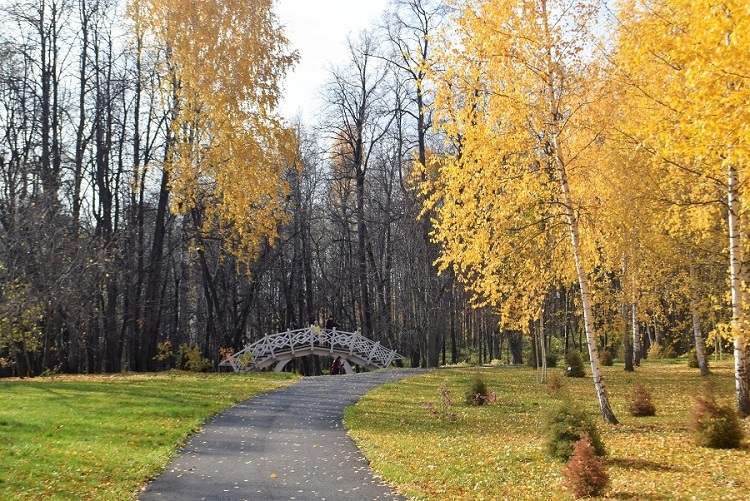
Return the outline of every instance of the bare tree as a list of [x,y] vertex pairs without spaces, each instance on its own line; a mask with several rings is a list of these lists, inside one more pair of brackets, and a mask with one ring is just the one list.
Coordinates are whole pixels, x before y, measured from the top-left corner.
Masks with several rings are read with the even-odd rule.
[[384,138],[393,119],[391,104],[388,100],[386,82],[388,68],[376,54],[378,43],[373,34],[363,31],[357,38],[349,41],[349,60],[345,66],[333,71],[326,92],[328,112],[325,124],[331,132],[332,161],[341,174],[355,182],[356,204],[357,261],[359,296],[359,317],[363,332],[367,337],[373,334],[372,308],[369,287],[369,273],[367,257],[367,231],[365,199],[368,171],[376,145]]
[[[418,165],[427,166],[428,141],[432,120],[428,99],[429,82],[426,75],[433,64],[431,40],[445,18],[448,8],[443,0],[392,0],[392,9],[387,12],[383,24],[391,49],[388,53],[388,61],[395,69],[406,90],[406,97],[399,101],[399,123],[402,131],[407,119],[413,120],[412,134],[404,136],[412,140],[401,140],[406,148],[400,162],[408,162],[415,156],[408,153],[414,151]],[[418,345],[426,349],[424,365],[435,368],[439,363],[439,335],[446,337],[445,327],[449,322],[438,313],[444,311],[442,294],[454,288],[446,286],[450,278],[438,279],[432,264],[437,257],[438,249],[430,242],[431,216],[427,214],[422,217],[421,228],[416,232],[422,236],[421,248],[415,261],[422,269],[417,282],[412,282],[418,290],[409,295],[415,302],[414,312],[420,312],[412,328],[419,333]],[[421,204],[412,188],[403,186],[411,201],[409,216],[416,219],[421,211]]]

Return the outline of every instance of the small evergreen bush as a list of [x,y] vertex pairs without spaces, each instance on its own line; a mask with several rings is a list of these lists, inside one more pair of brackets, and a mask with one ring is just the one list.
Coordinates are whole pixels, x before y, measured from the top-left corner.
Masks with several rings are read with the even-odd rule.
[[469,388],[466,393],[466,404],[474,406],[485,404],[490,394],[485,382],[479,376],[475,376]]
[[655,407],[651,399],[651,395],[645,387],[640,384],[637,384],[633,391],[630,401],[630,406],[629,410],[631,415],[635,417],[640,417],[653,416],[657,413]]
[[609,479],[605,469],[604,458],[597,456],[588,436],[585,435],[575,443],[573,453],[570,458],[564,471],[564,475],[567,485],[577,498],[595,496],[602,492],[608,483]]
[[735,409],[730,405],[722,406],[717,403],[714,392],[710,390],[703,396],[695,397],[695,404],[691,412],[689,427],[692,432],[696,445],[720,449],[731,449],[740,447],[743,437],[742,425]]
[[600,356],[600,361],[602,366],[613,366],[614,361],[613,360],[612,354],[607,350],[603,350],[603,351]]
[[547,448],[550,455],[562,461],[567,461],[574,451],[573,444],[581,439],[584,435],[588,436],[596,455],[604,456],[606,451],[595,424],[584,411],[576,407],[572,402],[565,400],[552,408],[545,418],[544,427]]
[[567,368],[567,377],[585,377],[585,371],[583,359],[581,355],[578,351],[570,351],[565,355],[565,360]]
[[557,367],[558,356],[555,354],[547,354],[545,358],[546,362],[546,367],[551,368]]

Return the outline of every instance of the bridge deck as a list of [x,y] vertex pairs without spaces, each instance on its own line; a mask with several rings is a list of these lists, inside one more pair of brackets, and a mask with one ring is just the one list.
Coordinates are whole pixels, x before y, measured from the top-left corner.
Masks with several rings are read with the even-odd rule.
[[353,363],[370,370],[388,367],[395,360],[405,358],[392,350],[356,332],[350,332],[309,327],[303,329],[291,330],[271,335],[267,335],[222,361],[219,366],[232,367],[235,372],[268,368],[275,364],[275,371],[281,371],[288,362],[294,358],[314,354],[334,357],[339,356],[343,359],[344,370],[348,373],[352,372],[351,365]]

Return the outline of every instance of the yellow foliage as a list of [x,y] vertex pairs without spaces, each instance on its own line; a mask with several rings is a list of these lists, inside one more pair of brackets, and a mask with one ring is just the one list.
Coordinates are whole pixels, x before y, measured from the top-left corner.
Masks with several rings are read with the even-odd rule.
[[[645,170],[652,180],[654,197],[663,200],[662,219],[655,222],[677,247],[671,262],[687,267],[686,259],[727,269],[726,257],[716,253],[707,254],[706,249],[722,251],[727,249],[727,182],[729,166],[736,168],[738,191],[740,226],[747,225],[747,168],[750,143],[748,128],[750,116],[750,89],[746,83],[750,71],[750,14],[745,1],[731,0],[722,2],[682,0],[622,0],[618,6],[621,22],[617,35],[618,52],[615,59],[624,103],[629,111],[621,122],[621,128],[645,158]],[[733,332],[717,327],[711,336],[740,336],[747,326],[742,325]],[[740,259],[745,260],[749,250],[747,240],[741,235],[739,245]],[[745,294],[737,294],[739,310],[747,309]],[[709,303],[719,304],[715,294],[706,294]],[[706,261],[712,255],[715,263]]]
[[200,347],[196,345],[190,346],[186,343],[184,343],[179,346],[177,357],[177,364],[178,368],[195,372],[203,372],[210,368],[211,362],[202,356]]
[[0,358],[0,366],[9,366],[14,364],[21,358],[40,351],[43,347],[43,326],[44,304],[31,296],[28,285],[15,281],[3,283],[0,289],[0,295],[3,299],[0,310],[0,349],[10,355],[6,358]]
[[157,343],[157,355],[154,356],[153,359],[160,362],[168,361],[175,356],[172,350],[172,345],[171,341],[167,340],[167,341]]
[[[599,168],[596,149],[601,117],[589,109],[607,93],[582,35],[595,20],[596,4],[581,1],[575,9],[564,9],[563,2],[551,1],[502,1],[459,2],[445,45],[438,51],[441,71],[432,70],[431,77],[436,80],[435,119],[449,141],[449,152],[441,159],[432,159],[424,169],[422,192],[427,198],[425,214],[434,214],[434,240],[441,244],[440,270],[451,269],[476,295],[476,305],[491,304],[500,314],[504,326],[526,330],[530,321],[538,317],[544,297],[551,286],[578,282],[571,246],[569,208],[575,212],[578,229],[588,235],[591,223],[589,207],[595,206],[596,193],[592,189],[590,172]],[[598,258],[593,240],[585,236],[578,241],[586,269],[592,269]],[[562,178],[570,189],[568,195],[562,192]],[[430,175],[438,164],[437,177]]]
[[170,85],[173,102],[170,145],[165,167],[169,170],[174,211],[184,213],[196,208],[204,210],[203,231],[220,231],[229,251],[242,261],[252,261],[264,241],[275,238],[277,221],[285,217],[281,203],[288,189],[282,178],[283,171],[293,164],[294,136],[283,124],[276,110],[282,78],[297,56],[288,52],[286,39],[271,9],[272,1],[266,0],[249,2],[237,0],[134,0],[128,12],[139,14],[137,23],[155,43],[154,51],[163,56],[164,73],[162,80]]

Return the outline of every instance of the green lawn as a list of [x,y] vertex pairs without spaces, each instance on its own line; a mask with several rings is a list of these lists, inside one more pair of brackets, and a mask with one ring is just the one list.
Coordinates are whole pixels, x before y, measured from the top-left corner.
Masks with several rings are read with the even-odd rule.
[[[162,470],[187,436],[197,430],[208,417],[259,392],[290,384],[295,377],[285,373],[203,374],[173,373],[118,376],[76,376],[0,381],[0,499],[75,499],[130,500],[144,483]],[[541,427],[544,414],[556,400],[544,384],[536,383],[536,372],[523,368],[445,369],[381,387],[347,410],[346,425],[379,473],[410,499],[473,499],[573,499],[561,482],[562,464],[547,457]],[[707,381],[715,385],[722,400],[729,403],[733,397],[733,366],[727,363],[714,364],[708,381],[683,364],[645,364],[633,374],[624,372],[621,365],[605,369],[606,381],[620,426],[607,425],[600,419],[592,380],[563,378],[568,392],[596,419],[608,451],[607,468],[611,481],[604,496],[616,499],[643,500],[690,499],[750,499],[750,448],[746,441],[743,450],[715,450],[694,446],[686,427],[693,396],[699,394]],[[642,383],[652,394],[658,410],[655,418],[632,418],[627,412],[628,399],[636,382]],[[464,392],[477,373],[497,395],[497,402],[483,407],[464,406]],[[745,422],[745,432],[750,436],[750,423]]]
[[0,499],[124,500],[133,498],[142,485],[166,467],[171,457],[190,434],[196,431],[205,420],[220,411],[255,394],[289,384],[295,380],[293,375],[272,373],[224,374],[200,374],[172,372],[146,375],[62,376],[22,380],[0,380]]
[[[369,394],[357,405],[347,409],[346,426],[371,462],[373,468],[408,498],[420,500],[574,499],[562,483],[563,464],[547,457],[542,429],[543,415],[558,399],[542,384],[536,382],[536,371],[524,368],[500,367],[479,369],[446,369],[384,386]],[[613,409],[621,424],[616,426],[607,424],[601,419],[592,379],[562,378],[572,399],[584,406],[597,423],[608,452],[606,467],[611,481],[604,496],[616,499],[641,500],[696,499],[750,499],[750,423],[744,422],[746,439],[742,450],[717,450],[694,446],[688,430],[687,423],[694,396],[700,394],[708,381],[714,385],[722,402],[733,402],[733,366],[725,362],[711,365],[712,375],[706,378],[684,364],[645,364],[633,373],[625,373],[622,365],[605,368],[605,377]],[[657,411],[656,417],[636,418],[628,414],[628,401],[636,382],[642,383],[652,395]],[[477,373],[497,395],[497,403],[480,407],[469,407],[464,404],[464,393]]]

